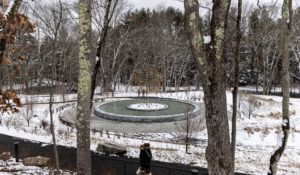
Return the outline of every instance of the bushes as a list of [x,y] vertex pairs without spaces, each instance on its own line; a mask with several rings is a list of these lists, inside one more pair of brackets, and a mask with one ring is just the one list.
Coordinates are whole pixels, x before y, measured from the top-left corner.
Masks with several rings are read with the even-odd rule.
[[250,119],[254,112],[260,107],[261,107],[262,103],[260,102],[256,96],[244,94],[240,94],[238,98],[238,107],[237,105],[238,116],[244,118],[241,116],[245,116],[249,118]]

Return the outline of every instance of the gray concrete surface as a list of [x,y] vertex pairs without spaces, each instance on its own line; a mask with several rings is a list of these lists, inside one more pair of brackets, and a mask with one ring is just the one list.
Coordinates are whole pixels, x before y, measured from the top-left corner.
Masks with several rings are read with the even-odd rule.
[[[111,132],[126,133],[166,133],[183,131],[179,129],[186,123],[186,120],[170,122],[152,123],[142,123],[124,122],[116,121],[100,118],[94,115],[93,111],[92,113],[91,118],[91,129],[94,130],[107,130]],[[76,108],[71,108],[61,113],[59,117],[61,121],[71,124],[75,126],[76,120]],[[204,128],[205,127],[204,110],[202,110],[201,114],[197,117],[193,118],[194,122],[199,122],[200,126]],[[94,111],[94,109],[91,110]]]

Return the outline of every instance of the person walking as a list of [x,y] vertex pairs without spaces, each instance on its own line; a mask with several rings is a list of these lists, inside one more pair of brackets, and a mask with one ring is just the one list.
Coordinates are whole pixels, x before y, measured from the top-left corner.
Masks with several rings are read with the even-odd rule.
[[140,145],[140,156],[139,154],[140,162],[140,166],[137,172],[137,175],[152,175],[151,171],[150,170],[150,166],[152,157],[152,153],[150,148],[150,144],[149,143],[145,143],[145,144]]

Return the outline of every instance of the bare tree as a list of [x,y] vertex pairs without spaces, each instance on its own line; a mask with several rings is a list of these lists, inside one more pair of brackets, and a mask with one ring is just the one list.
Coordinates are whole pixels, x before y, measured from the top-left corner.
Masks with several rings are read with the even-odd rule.
[[200,124],[202,121],[197,118],[190,112],[190,108],[187,108],[187,112],[185,114],[185,120],[180,124],[178,129],[181,131],[180,135],[179,137],[184,139],[184,142],[186,146],[186,153],[188,153],[188,149],[189,147],[192,143],[192,139],[196,137],[198,132],[202,129],[201,128]]
[[275,75],[279,59],[279,55],[278,44],[279,42],[278,37],[280,33],[280,30],[278,30],[278,25],[274,19],[274,15],[277,14],[272,12],[277,10],[277,6],[263,6],[258,9],[253,10],[249,18],[249,22],[248,31],[249,35],[247,43],[251,50],[251,59],[250,63],[251,67],[251,81],[256,83],[256,91],[258,91],[258,88],[261,84],[263,88],[263,94],[269,95],[272,85],[274,82],[274,75]]
[[[105,3],[105,13],[103,21],[103,25],[102,29],[100,33],[100,38],[97,44],[96,62],[93,68],[92,73],[91,95],[91,102],[94,96],[94,92],[96,87],[97,79],[97,74],[101,65],[102,53],[102,51],[105,46],[106,39],[109,27],[111,21],[116,8],[118,3],[118,0],[106,0]],[[92,103],[91,106],[92,108]]]
[[205,115],[208,134],[208,145],[206,149],[206,156],[209,174],[214,175],[216,174],[223,175],[233,174],[232,163],[232,158],[229,133],[226,98],[226,73],[225,69],[224,46],[223,44],[226,32],[227,26],[228,11],[230,6],[230,0],[214,0],[213,2],[212,17],[210,23],[210,43],[206,45],[208,48],[206,52],[202,31],[201,30],[199,12],[199,4],[198,0],[185,0],[184,2],[186,17],[186,23],[187,31],[192,51],[192,55],[197,64],[204,92],[205,111]]
[[242,8],[242,0],[239,0],[238,3],[238,10],[236,26],[237,32],[236,44],[235,57],[235,77],[233,93],[233,101],[232,124],[231,141],[231,145],[232,163],[232,167],[234,171],[235,163],[235,156],[236,136],[236,126],[237,110],[237,106],[238,90],[240,78],[240,65],[239,67],[240,61],[240,44],[242,35],[241,32],[241,28]]
[[280,145],[275,151],[271,157],[270,160],[269,173],[273,175],[277,174],[277,165],[284,151],[287,144],[289,133],[290,128],[289,111],[289,94],[290,96],[289,88],[290,80],[289,82],[290,77],[289,72],[289,49],[290,35],[292,31],[292,21],[293,17],[292,0],[284,0],[282,7],[282,41],[282,60],[283,70],[282,85],[283,89],[282,110],[282,119],[283,117],[282,126],[283,136],[282,136]]
[[[64,21],[63,14],[64,9],[62,1],[58,0],[58,3],[48,4],[46,5],[42,3],[35,3],[35,7],[29,6],[31,9],[33,14],[38,21],[43,32],[52,42],[51,43],[50,51],[44,56],[38,55],[42,57],[41,66],[42,64],[40,72],[48,66],[48,74],[46,75],[47,79],[47,85],[49,89],[49,103],[50,125],[50,131],[52,136],[53,148],[54,157],[55,157],[56,174],[60,174],[60,170],[59,159],[57,149],[56,139],[55,132],[55,128],[53,120],[53,113],[54,91],[57,87],[59,84],[57,69],[58,60],[57,55],[59,35],[60,30]],[[43,77],[43,73],[39,77],[39,86],[41,85],[41,81]],[[47,56],[51,62],[48,61],[49,65],[43,65],[46,64]],[[38,52],[40,52],[40,46],[38,46]]]
[[23,111],[23,115],[27,123],[28,128],[30,125],[30,121],[33,117],[34,105],[35,105],[32,96],[31,98],[27,97],[25,99],[25,105]]

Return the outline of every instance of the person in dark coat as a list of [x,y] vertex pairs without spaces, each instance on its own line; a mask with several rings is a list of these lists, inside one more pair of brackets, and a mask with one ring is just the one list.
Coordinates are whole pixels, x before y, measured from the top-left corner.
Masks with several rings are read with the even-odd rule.
[[140,156],[139,154],[140,162],[140,166],[142,171],[144,171],[147,175],[151,175],[150,168],[151,161],[152,157],[152,154],[150,149],[150,145],[149,143],[145,143],[140,146]]

